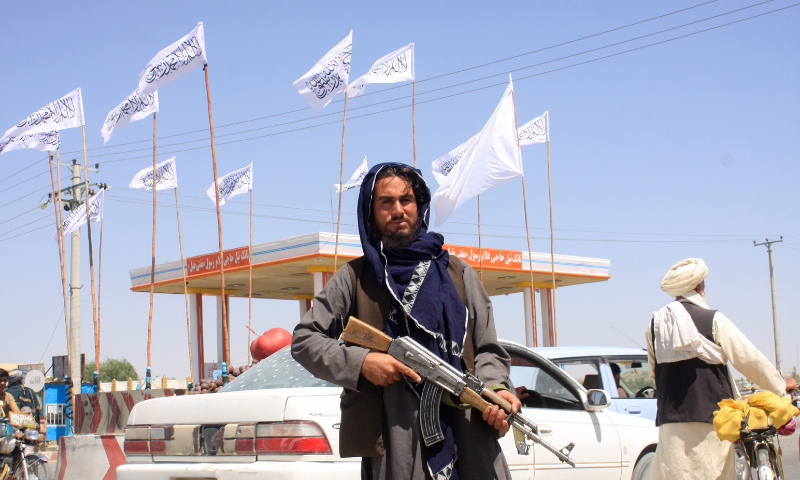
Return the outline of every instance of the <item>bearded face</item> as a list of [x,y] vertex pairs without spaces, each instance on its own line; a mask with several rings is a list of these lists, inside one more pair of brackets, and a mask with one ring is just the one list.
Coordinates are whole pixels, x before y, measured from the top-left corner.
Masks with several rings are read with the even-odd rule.
[[416,199],[410,183],[407,178],[400,176],[389,176],[379,179],[376,183],[373,198],[373,214],[370,220],[370,224],[373,235],[381,239],[387,248],[395,248],[409,246],[416,237],[420,221]]

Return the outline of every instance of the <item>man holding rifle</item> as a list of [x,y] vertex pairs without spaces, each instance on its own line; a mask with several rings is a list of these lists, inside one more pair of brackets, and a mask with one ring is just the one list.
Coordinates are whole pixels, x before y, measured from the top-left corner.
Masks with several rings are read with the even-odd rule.
[[491,303],[473,269],[443,249],[443,235],[428,231],[430,191],[419,171],[403,164],[389,163],[374,166],[363,180],[358,203],[358,224],[364,255],[336,272],[314,301],[314,305],[294,331],[291,354],[314,375],[344,387],[341,404],[340,453],[342,457],[362,456],[362,479],[462,480],[510,479],[510,473],[497,439],[509,430],[506,413],[495,404],[480,413],[445,391],[441,396],[437,441],[424,440],[420,424],[420,399],[424,394],[419,374],[388,354],[338,342],[351,315],[395,338],[408,337],[457,370],[474,374],[517,412],[521,404],[509,389],[510,355],[497,343]]

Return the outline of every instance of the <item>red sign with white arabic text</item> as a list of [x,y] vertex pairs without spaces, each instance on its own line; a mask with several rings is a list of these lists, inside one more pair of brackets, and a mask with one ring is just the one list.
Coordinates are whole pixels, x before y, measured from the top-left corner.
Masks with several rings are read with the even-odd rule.
[[[220,257],[219,253],[214,253],[187,258],[188,276],[218,272],[220,271]],[[226,270],[232,268],[243,266],[248,266],[250,262],[249,247],[241,247],[239,248],[224,251],[224,265]]]
[[522,258],[521,251],[517,251],[496,249],[471,247],[467,246],[453,245],[446,244],[442,247],[448,250],[450,254],[456,256],[470,265],[476,267],[480,265],[481,254],[483,255],[483,267],[495,267],[517,269],[522,269]]

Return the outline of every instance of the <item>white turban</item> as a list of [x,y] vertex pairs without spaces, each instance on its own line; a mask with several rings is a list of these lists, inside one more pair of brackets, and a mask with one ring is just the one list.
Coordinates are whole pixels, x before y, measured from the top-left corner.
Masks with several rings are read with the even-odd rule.
[[673,297],[678,297],[694,290],[708,275],[708,268],[703,260],[698,258],[690,258],[679,262],[672,266],[662,280],[661,284],[661,288],[664,292]]

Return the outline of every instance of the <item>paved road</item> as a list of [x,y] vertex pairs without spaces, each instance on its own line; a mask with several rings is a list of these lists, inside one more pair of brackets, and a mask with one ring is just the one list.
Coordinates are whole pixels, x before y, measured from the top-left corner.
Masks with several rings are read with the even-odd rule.
[[799,432],[787,437],[780,437],[780,441],[782,452],[782,461],[785,472],[785,480],[800,480],[800,455],[798,451],[798,443],[800,439],[800,432]]

